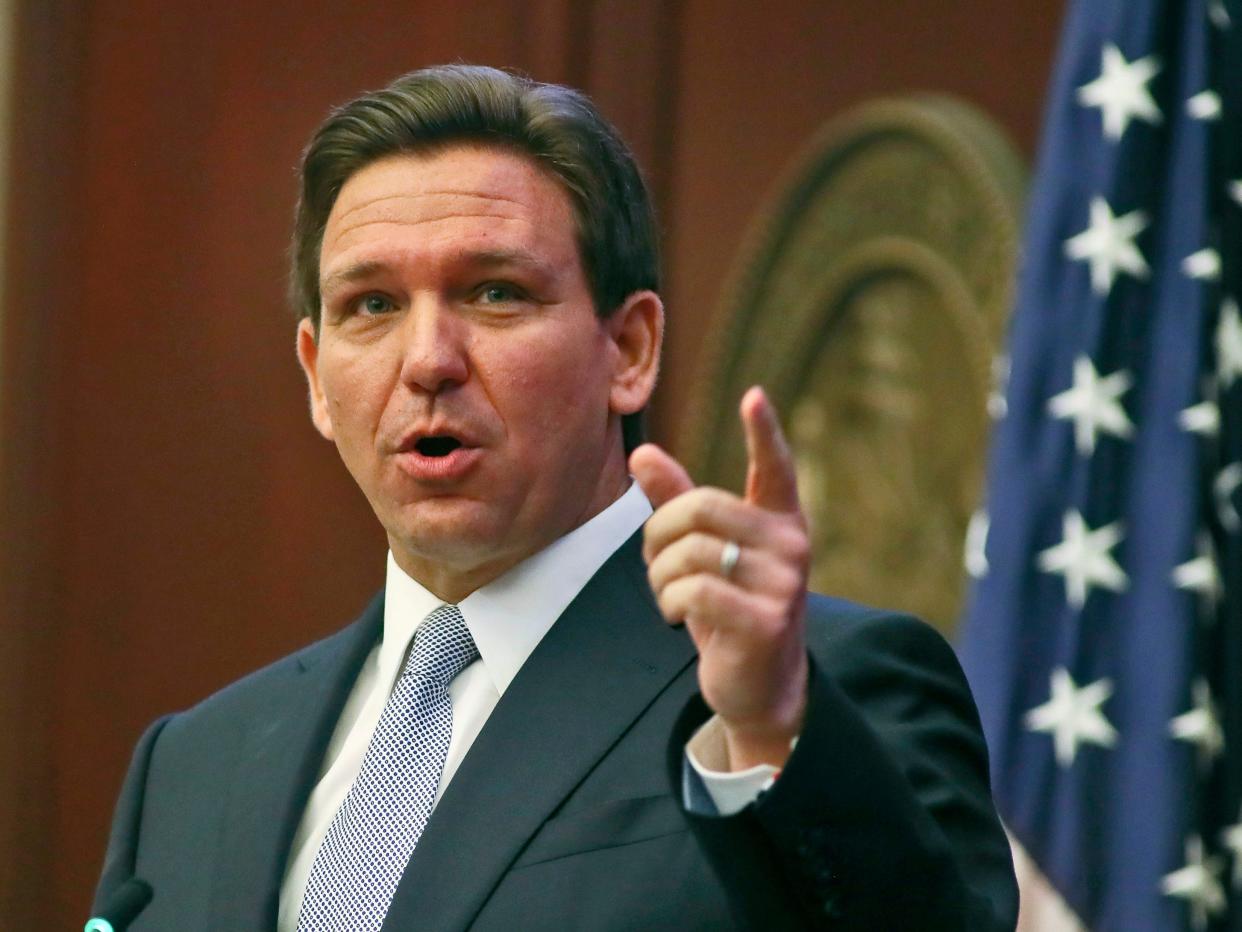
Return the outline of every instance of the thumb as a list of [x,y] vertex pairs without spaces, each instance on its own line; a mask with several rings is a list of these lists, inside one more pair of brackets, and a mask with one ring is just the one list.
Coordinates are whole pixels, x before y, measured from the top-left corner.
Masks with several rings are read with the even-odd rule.
[[675,497],[693,488],[694,484],[689,475],[677,460],[655,444],[647,443],[634,450],[629,459],[629,469],[654,508],[658,508]]

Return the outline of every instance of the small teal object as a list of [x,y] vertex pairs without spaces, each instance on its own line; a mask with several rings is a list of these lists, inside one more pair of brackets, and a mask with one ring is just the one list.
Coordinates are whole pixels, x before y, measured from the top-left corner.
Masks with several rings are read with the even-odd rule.
[[131,877],[114,890],[103,903],[97,915],[88,919],[83,932],[124,932],[152,899],[153,893],[151,886],[143,880]]

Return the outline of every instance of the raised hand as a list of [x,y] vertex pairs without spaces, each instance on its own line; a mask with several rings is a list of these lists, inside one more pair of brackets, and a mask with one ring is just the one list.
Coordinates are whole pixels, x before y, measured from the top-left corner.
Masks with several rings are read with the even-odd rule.
[[629,467],[656,510],[646,525],[644,543],[649,578],[662,612],[670,623],[684,622],[699,652],[699,679],[702,696],[723,722],[730,767],[738,771],[762,762],[782,766],[789,755],[791,739],[799,733],[805,712],[808,676],[804,621],[810,549],[806,521],[799,505],[793,460],[774,409],[761,388],[751,388],[739,404],[748,449],[748,476],[744,498],[714,487],[696,487],[682,466],[659,447],[648,443],[632,452]]

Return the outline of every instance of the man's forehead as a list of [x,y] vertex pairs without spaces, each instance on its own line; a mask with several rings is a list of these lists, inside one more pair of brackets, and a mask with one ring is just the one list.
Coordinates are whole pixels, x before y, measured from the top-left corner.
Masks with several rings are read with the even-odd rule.
[[435,152],[389,156],[362,168],[345,183],[330,214],[324,236],[324,251],[334,250],[370,225],[393,225],[393,234],[401,227],[421,226],[435,235],[449,236],[474,229],[480,220],[485,231],[495,225],[496,234],[515,234],[523,227],[555,235],[561,229],[572,238],[575,228],[568,198],[559,184],[529,159],[508,151],[475,147],[456,147]]
[[504,149],[475,146],[455,146],[426,153],[400,153],[384,157],[361,168],[346,180],[329,216],[329,224],[347,219],[352,213],[361,210],[382,214],[411,209],[428,211],[432,216],[439,210],[504,214],[537,206],[568,206],[568,197],[555,177],[526,156]]
[[462,215],[508,216],[523,208],[526,203],[521,197],[512,196],[504,188],[488,191],[475,190],[458,185],[445,185],[441,187],[424,186],[420,189],[399,190],[391,183],[397,179],[376,180],[364,178],[348,199],[339,198],[329,221],[329,226],[356,224],[358,213],[365,213],[367,222],[400,222],[411,219],[431,221]]

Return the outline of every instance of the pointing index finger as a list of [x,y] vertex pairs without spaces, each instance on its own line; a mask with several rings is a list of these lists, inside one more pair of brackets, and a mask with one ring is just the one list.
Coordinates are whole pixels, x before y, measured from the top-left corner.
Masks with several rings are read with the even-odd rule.
[[755,385],[746,392],[740,404],[740,414],[744,429],[748,455],[748,470],[746,492],[746,501],[774,511],[787,512],[799,510],[795,468],[791,452],[780,426],[776,412],[763,389]]

